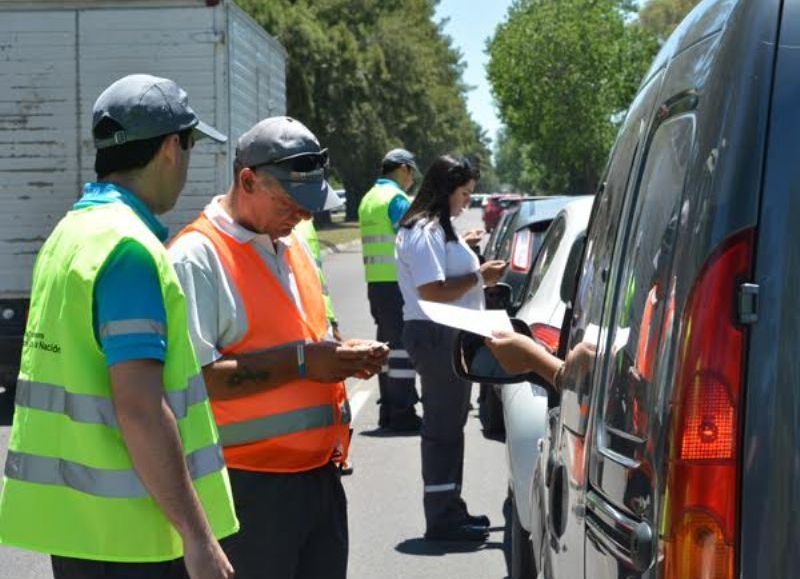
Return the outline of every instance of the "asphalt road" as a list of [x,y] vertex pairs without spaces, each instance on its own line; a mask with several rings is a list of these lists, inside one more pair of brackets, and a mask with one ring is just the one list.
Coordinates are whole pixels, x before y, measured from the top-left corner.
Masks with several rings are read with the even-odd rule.
[[[480,545],[451,543],[430,543],[423,540],[422,486],[418,436],[387,436],[377,430],[377,380],[365,382],[354,381],[348,385],[355,419],[352,451],[355,473],[344,479],[349,501],[350,552],[349,579],[421,579],[426,578],[501,579],[507,576],[503,545],[505,520],[501,511],[506,492],[505,450],[502,443],[483,438],[475,410],[471,413],[466,429],[466,454],[463,494],[472,512],[488,514],[492,522],[492,531],[488,542]],[[347,337],[373,337],[375,329],[369,311],[358,243],[326,255],[324,265],[343,334]],[[49,560],[43,556],[0,546],[0,579],[50,579]],[[12,407],[10,397],[0,392],[0,460],[4,465]],[[479,210],[471,210],[455,222],[460,230],[481,227]]]

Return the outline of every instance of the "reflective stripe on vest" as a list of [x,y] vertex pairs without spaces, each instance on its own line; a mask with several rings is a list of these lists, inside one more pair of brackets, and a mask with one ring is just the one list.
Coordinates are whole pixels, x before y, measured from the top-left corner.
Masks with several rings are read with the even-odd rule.
[[362,243],[367,244],[392,243],[393,245],[395,241],[395,235],[367,235],[362,237]]
[[[226,464],[232,468],[269,472],[302,472],[325,465],[336,455],[345,451],[349,440],[346,406],[346,391],[343,384],[324,384],[304,378],[242,397],[211,401],[224,449]],[[325,337],[328,327],[318,272],[307,253],[296,239],[290,243],[283,258],[295,277],[304,316],[251,244],[241,244],[217,229],[204,215],[178,235],[191,231],[199,232],[210,241],[229,277],[241,298],[247,318],[247,332],[239,341],[219,348],[225,356],[278,348],[292,349],[291,344],[321,341]]]
[[389,264],[394,266],[395,262],[395,258],[387,256],[364,256],[363,261],[365,265],[370,265]]
[[[118,427],[112,399],[93,395],[69,392],[62,386],[21,379],[17,383],[16,403],[18,406],[65,415],[75,422],[101,424],[113,428]],[[203,402],[208,399],[206,387],[201,374],[190,379],[188,388],[184,390],[165,392],[165,397],[176,418],[181,419],[187,415],[190,406]]]
[[[4,474],[10,479],[39,484],[61,486],[95,496],[107,498],[141,498],[148,497],[149,493],[134,469],[99,469],[63,459],[39,456],[9,450]],[[189,454],[185,458],[190,477],[195,480],[224,468],[224,460],[219,445],[213,444]]]

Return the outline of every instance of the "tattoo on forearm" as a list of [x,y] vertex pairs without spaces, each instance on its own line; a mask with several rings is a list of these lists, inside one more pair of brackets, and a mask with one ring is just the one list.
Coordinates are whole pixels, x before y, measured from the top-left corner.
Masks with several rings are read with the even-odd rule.
[[246,368],[241,368],[234,372],[227,380],[228,386],[232,387],[238,387],[248,382],[269,380],[270,372],[267,370],[257,371],[252,369]]

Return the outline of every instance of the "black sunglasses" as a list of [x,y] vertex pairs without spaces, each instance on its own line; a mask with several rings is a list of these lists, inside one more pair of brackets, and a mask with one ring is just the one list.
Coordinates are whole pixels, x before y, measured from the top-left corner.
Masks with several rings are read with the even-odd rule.
[[307,173],[327,168],[329,158],[327,149],[323,149],[320,153],[310,153],[284,160],[280,160],[249,167],[254,170],[260,167],[269,166],[275,166],[281,169],[295,173]]

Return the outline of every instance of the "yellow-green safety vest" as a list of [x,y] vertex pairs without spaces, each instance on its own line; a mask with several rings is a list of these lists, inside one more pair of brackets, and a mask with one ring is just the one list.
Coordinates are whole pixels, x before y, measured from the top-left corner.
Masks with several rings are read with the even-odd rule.
[[327,319],[332,323],[336,323],[336,318],[328,286],[326,277],[322,268],[321,249],[318,235],[312,219],[300,221],[294,228],[294,232],[307,243],[314,259],[319,275],[323,293],[323,298]]
[[367,283],[376,282],[396,282],[398,278],[395,257],[395,242],[396,234],[389,215],[389,205],[396,196],[401,195],[410,202],[410,197],[394,182],[384,180],[373,186],[362,199],[359,206],[359,222],[361,234],[363,258],[365,269],[365,275]]
[[130,238],[142,244],[150,253],[158,271],[167,319],[165,328],[151,320],[129,320],[105,324],[98,330],[101,335],[159,331],[168,335],[163,374],[165,397],[176,418],[185,456],[186,464],[215,536],[220,538],[235,532],[238,528],[217,431],[210,408],[206,388],[189,338],[185,298],[163,245],[130,208],[120,202],[69,211],[42,247],[35,264],[30,309],[23,349],[14,417],[0,503],[0,543],[61,556],[119,562],[157,562],[182,557],[182,540],[137,475],[117,422],[111,394],[110,373],[94,332],[92,310],[94,285],[98,273],[117,245]]

